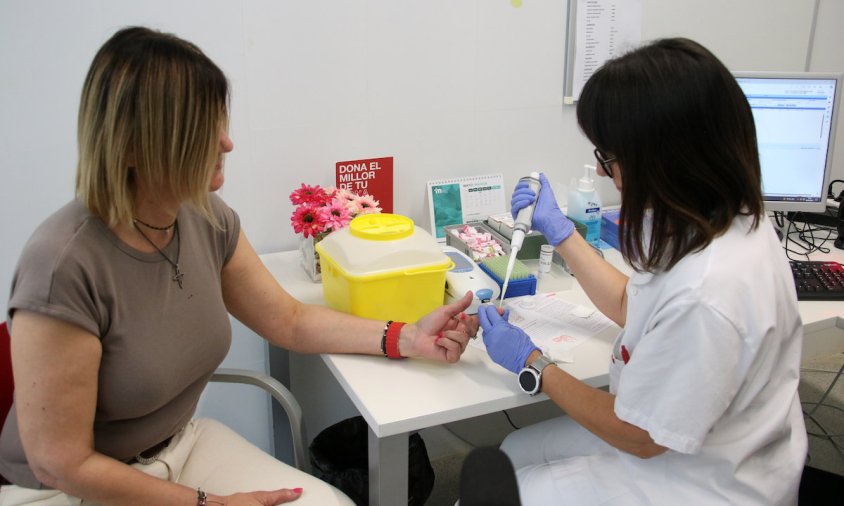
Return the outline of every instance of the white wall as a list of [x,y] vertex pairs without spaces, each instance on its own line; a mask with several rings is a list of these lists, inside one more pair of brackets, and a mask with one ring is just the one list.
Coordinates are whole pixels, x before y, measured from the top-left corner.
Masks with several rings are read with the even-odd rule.
[[[827,71],[844,72],[844,55],[842,51],[844,47],[844,1],[838,0],[821,0],[819,4],[817,24],[809,70],[814,71]],[[835,179],[844,180],[844,97],[842,97],[841,108],[838,112],[837,126],[833,170],[830,180]],[[844,188],[839,184],[835,186],[836,192],[841,192]]]
[[[515,9],[508,0],[428,0],[194,1],[0,0],[0,163],[6,176],[0,201],[3,240],[0,249],[0,286],[7,288],[19,251],[35,225],[72,195],[75,164],[75,124],[78,96],[84,74],[96,49],[116,28],[135,23],[167,30],[194,41],[222,66],[232,82],[232,132],[236,150],[229,157],[224,198],[240,212],[245,229],[259,253],[292,248],[297,243],[289,223],[288,193],[301,182],[332,184],[335,161],[378,156],[395,156],[395,210],[426,226],[424,182],[434,177],[503,171],[508,187],[523,173],[540,168],[564,183],[591,157],[589,146],[576,127],[573,108],[561,106],[565,1],[527,0]],[[730,68],[750,70],[801,70],[805,64],[814,0],[708,0],[643,0],[643,38],[685,34],[712,48]],[[842,1],[822,0],[811,69],[843,71]],[[618,203],[617,193],[603,180],[599,187],[606,204]],[[844,146],[836,158],[836,175],[844,176]],[[5,304],[7,293],[2,289],[0,303]]]
[[[509,0],[310,0],[305,2],[257,0],[148,0],[143,2],[87,0],[0,0],[0,169],[4,173],[0,202],[0,305],[5,306],[14,266],[23,244],[37,224],[73,195],[76,108],[82,80],[95,51],[117,28],[135,23],[173,32],[196,43],[225,70],[233,85],[231,135],[236,145],[228,160],[224,198],[238,211],[252,243],[260,253],[293,248],[297,242],[289,223],[289,192],[301,183],[333,184],[334,162],[378,156],[395,156],[395,212],[408,215],[425,227],[424,182],[435,177],[502,172],[509,189],[521,174],[540,169],[565,184],[585,162],[592,162],[591,147],[577,129],[573,108],[562,105],[566,2],[562,0],[525,0],[515,9]],[[678,35],[699,39],[735,70],[803,70],[809,45],[814,0],[643,0],[643,38]],[[811,70],[844,71],[843,1],[821,0]],[[844,179],[844,128],[839,126],[835,176]],[[619,203],[617,192],[605,181],[598,183],[605,204]],[[252,336],[236,337],[239,346],[259,346]],[[251,354],[246,366],[257,362]]]

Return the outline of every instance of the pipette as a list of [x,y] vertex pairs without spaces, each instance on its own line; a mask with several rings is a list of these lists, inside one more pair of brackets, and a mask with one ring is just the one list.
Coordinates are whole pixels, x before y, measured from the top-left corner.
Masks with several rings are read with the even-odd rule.
[[525,181],[537,196],[532,203],[519,211],[515,219],[514,229],[511,240],[510,255],[499,301],[499,308],[502,307],[503,301],[505,297],[517,254],[523,243],[526,233],[530,230],[535,206],[538,199],[541,186],[539,179],[539,173],[533,172],[528,176],[521,178],[520,182]]

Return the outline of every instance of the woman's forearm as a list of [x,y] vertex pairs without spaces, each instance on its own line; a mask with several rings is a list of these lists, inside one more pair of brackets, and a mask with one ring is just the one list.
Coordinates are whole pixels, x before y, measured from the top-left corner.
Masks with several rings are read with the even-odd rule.
[[[663,453],[667,449],[653,442],[647,431],[621,420],[615,415],[614,408],[615,396],[607,392],[590,386],[580,381],[561,369],[553,365],[545,368],[542,377],[542,390],[574,420],[615,448],[643,458],[649,458]],[[532,361],[532,356],[528,361]]]
[[38,479],[51,488],[57,489],[69,495],[104,505],[124,505],[129,506],[154,504],[164,506],[183,506],[195,504],[197,499],[197,491],[187,487],[148,475],[124,463],[117,461],[99,453],[93,452],[80,459],[56,452],[50,462],[42,465],[31,463]]

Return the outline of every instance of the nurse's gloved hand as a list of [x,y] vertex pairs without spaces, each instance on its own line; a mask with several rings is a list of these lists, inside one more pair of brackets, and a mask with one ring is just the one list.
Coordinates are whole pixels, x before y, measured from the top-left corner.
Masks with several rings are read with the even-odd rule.
[[[566,217],[559,207],[547,178],[544,173],[540,173],[540,178],[541,187],[538,200],[534,211],[531,228],[540,231],[551,245],[556,246],[569,237],[575,230],[573,222]],[[511,197],[511,211],[514,219],[520,210],[529,205],[536,199],[536,194],[531,190],[526,182],[518,182]]]
[[539,349],[532,342],[529,336],[521,329],[507,322],[509,311],[505,311],[503,316],[498,313],[498,309],[493,304],[484,304],[479,307],[478,314],[480,324],[483,330],[483,340],[490,358],[498,364],[514,373],[518,374],[524,367],[528,357],[533,351]]

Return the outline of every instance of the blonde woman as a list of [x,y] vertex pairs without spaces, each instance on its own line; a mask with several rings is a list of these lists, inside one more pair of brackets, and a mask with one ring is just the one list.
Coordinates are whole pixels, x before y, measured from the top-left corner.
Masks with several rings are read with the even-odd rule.
[[237,214],[212,192],[223,185],[224,156],[234,147],[227,133],[228,85],[224,74],[196,46],[174,36],[142,28],[127,28],[116,33],[96,54],[83,87],[78,126],[79,155],[76,198],[45,221],[34,233],[20,258],[9,303],[16,400],[0,436],[0,474],[10,483],[0,487],[0,505],[29,504],[206,505],[271,505],[290,502],[319,505],[353,504],[342,492],[261,452],[219,422],[192,419],[198,400],[210,376],[228,352],[231,339],[229,313],[275,345],[302,353],[338,352],[382,355],[385,336],[393,354],[456,363],[477,326],[476,321],[453,318],[470,304],[471,294],[408,325],[362,319],[296,301],[269,274],[242,232]]

